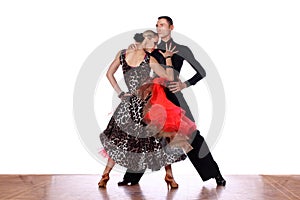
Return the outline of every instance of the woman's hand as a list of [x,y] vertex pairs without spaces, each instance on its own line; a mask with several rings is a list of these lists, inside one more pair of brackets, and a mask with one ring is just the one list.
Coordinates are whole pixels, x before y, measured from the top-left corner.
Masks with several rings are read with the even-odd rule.
[[121,100],[126,99],[124,98],[128,97],[133,95],[129,93],[125,93],[125,94],[121,96]]
[[175,54],[179,52],[180,51],[174,51],[176,50],[176,46],[175,45],[172,49],[172,43],[170,43],[169,47],[166,43],[166,51],[164,52],[163,53],[160,49],[159,51],[164,57],[165,58],[169,58],[173,56]]

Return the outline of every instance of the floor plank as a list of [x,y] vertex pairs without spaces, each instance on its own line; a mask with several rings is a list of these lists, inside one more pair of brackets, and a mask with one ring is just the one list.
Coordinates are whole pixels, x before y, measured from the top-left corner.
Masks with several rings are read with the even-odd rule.
[[175,178],[180,187],[175,190],[168,190],[162,174],[158,173],[153,173],[144,175],[139,184],[134,186],[126,186],[118,187],[116,183],[122,179],[122,174],[112,174],[108,183],[106,189],[98,189],[97,184],[101,175],[0,175],[0,199],[27,200],[38,200],[42,199],[49,200],[72,200],[117,199],[151,199],[198,199],[217,200],[222,199],[227,200],[248,200],[286,200],[300,200],[300,175],[281,176],[265,175],[229,175],[225,176],[227,183],[226,187],[217,187],[214,179],[204,182],[197,176],[179,176]]

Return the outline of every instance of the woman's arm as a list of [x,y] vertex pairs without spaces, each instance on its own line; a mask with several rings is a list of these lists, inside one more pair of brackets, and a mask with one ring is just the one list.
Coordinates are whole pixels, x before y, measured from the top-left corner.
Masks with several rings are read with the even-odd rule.
[[157,75],[161,77],[165,78],[169,81],[173,81],[174,79],[174,72],[173,70],[171,56],[172,58],[173,54],[180,52],[176,50],[176,46],[172,47],[172,42],[168,47],[166,43],[166,52],[158,51],[162,54],[166,61],[166,70],[160,65],[159,64],[155,58],[151,57],[150,58],[150,66]]
[[117,93],[119,95],[122,91],[117,82],[114,76],[114,74],[117,70],[120,65],[120,52],[118,52],[118,53],[112,63],[111,63],[109,68],[106,74],[106,76],[108,79],[110,83],[114,89]]
[[167,68],[165,69],[159,64],[155,58],[151,56],[150,59],[150,66],[153,71],[160,77],[167,79],[169,81],[173,81],[174,79],[174,74],[173,67],[170,66],[172,66],[172,62],[170,58],[166,59]]

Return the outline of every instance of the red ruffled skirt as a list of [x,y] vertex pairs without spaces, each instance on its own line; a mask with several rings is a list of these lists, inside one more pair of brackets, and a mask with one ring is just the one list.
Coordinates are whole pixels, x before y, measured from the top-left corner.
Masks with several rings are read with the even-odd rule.
[[152,86],[151,91],[152,95],[149,101],[148,105],[148,109],[144,115],[144,119],[147,124],[153,126],[162,132],[167,134],[172,137],[179,135],[184,136],[188,136],[196,130],[196,124],[187,117],[186,118],[185,112],[183,109],[177,106],[167,99],[164,89],[167,83],[165,79],[161,78],[156,78],[152,80]]

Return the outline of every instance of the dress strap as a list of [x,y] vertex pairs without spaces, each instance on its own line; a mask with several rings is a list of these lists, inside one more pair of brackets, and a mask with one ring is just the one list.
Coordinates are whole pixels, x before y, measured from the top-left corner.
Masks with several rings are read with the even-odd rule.
[[124,50],[121,50],[120,55],[120,64],[123,65],[124,63],[126,53],[126,49],[122,49]]
[[150,58],[151,54],[149,52],[145,51],[146,54],[145,57],[144,61],[147,63],[151,62],[150,61]]

